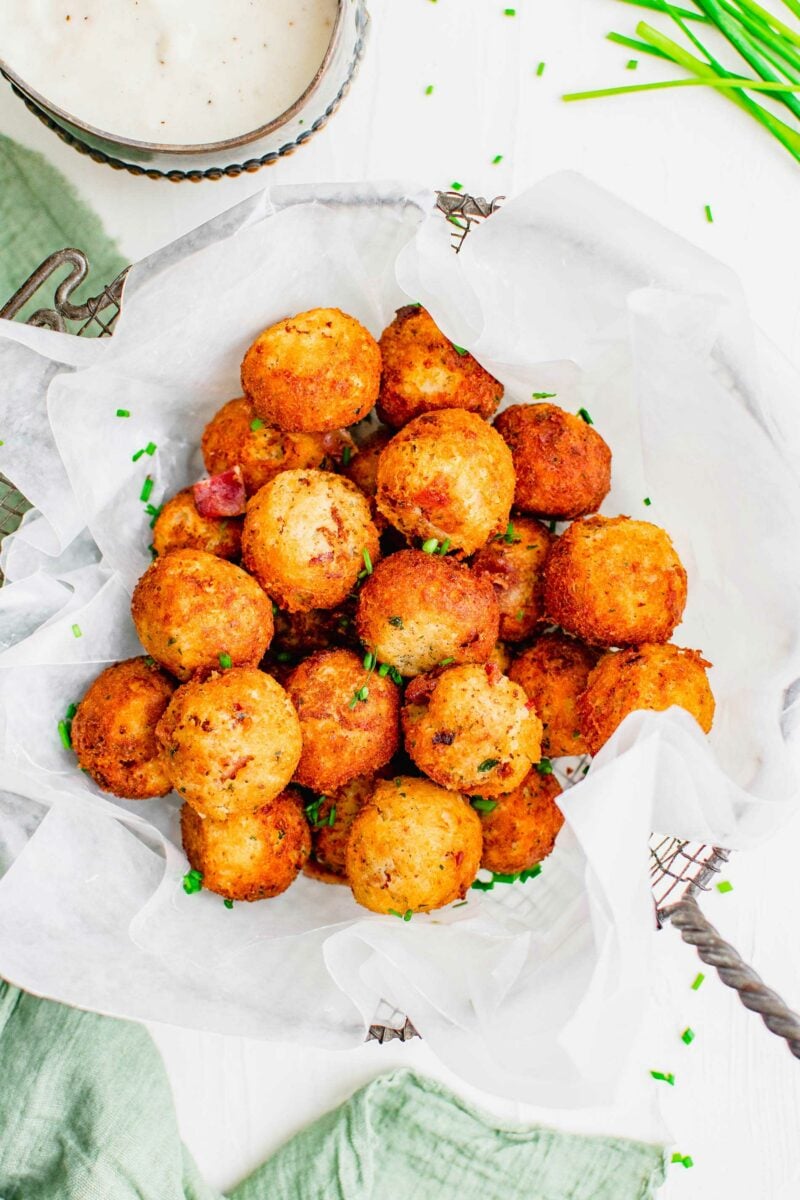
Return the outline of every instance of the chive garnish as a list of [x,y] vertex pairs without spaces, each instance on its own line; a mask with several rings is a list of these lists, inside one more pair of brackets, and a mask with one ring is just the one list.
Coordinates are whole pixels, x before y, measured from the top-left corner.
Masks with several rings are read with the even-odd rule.
[[130,411],[125,409],[116,409],[116,416],[119,418],[130,418]]
[[370,554],[366,547],[361,551],[367,574],[371,574],[373,571],[373,566]]
[[147,445],[145,448],[145,452],[147,455],[152,457],[157,449],[157,445],[151,441]]
[[69,706],[65,714],[65,721],[71,721],[77,713],[77,706],[73,701]]
[[342,462],[345,467],[350,463],[352,452],[352,448],[349,446],[344,446],[342,454]]
[[433,94],[434,90],[434,86],[430,83],[425,89],[424,95],[429,95]]
[[264,427],[264,422],[260,417],[256,417],[251,420],[250,425],[250,430],[255,432]]
[[439,545],[439,540],[436,538],[431,538],[422,543],[421,549],[424,553],[433,554]]
[[629,59],[626,65],[626,69],[633,70],[637,69],[638,65],[638,60],[634,59]]
[[397,616],[390,616],[388,619],[388,623],[392,626],[399,629],[403,629],[404,627],[403,621],[401,617]]
[[332,805],[327,822],[328,827],[333,827],[335,823],[336,817],[336,806]]
[[725,880],[720,880],[716,885],[716,889],[720,894],[725,894],[733,890],[733,885],[729,881]]
[[63,719],[58,722],[58,733],[63,747],[68,750],[72,750],[71,735],[71,721]]
[[232,665],[232,659],[230,653],[225,652],[218,655],[220,666],[225,670],[230,669]]
[[233,900],[226,898],[223,902],[225,909],[232,910],[234,906]]
[[505,8],[504,11],[504,15],[508,17],[512,17],[516,16],[516,8]]
[[537,77],[541,77],[544,73],[546,64],[540,61],[537,67],[536,72]]
[[710,205],[706,204],[704,209],[706,217],[707,223],[713,223],[714,219],[712,211]]
[[652,502],[649,497],[645,497],[643,501],[644,505],[649,507],[649,505],[650,507]]
[[154,486],[152,477],[149,475],[146,477],[141,490],[140,497],[140,502],[147,502],[150,498]]
[[542,400],[556,397],[558,395],[555,393],[543,392],[532,392],[532,398],[536,400]]
[[498,165],[503,159],[503,155],[498,153],[492,160],[492,165]]
[[73,636],[75,639],[82,637],[82,632],[80,626],[77,624],[73,624],[71,628]]
[[451,540],[448,536],[438,549],[437,553],[442,556],[445,556],[448,552],[450,548],[451,544]]
[[319,810],[321,805],[327,798],[323,795],[319,795],[311,802],[305,806],[305,813],[310,823],[315,826],[319,823]]
[[584,420],[584,422],[592,426],[594,423],[591,416],[585,408],[581,407],[578,411],[578,415]]
[[199,892],[202,888],[203,876],[202,872],[192,869],[187,872],[183,877],[183,889],[186,894],[193,894]]
[[369,652],[364,656],[363,665],[365,670],[370,671],[374,670],[376,663],[376,656],[373,652]]
[[144,449],[137,450],[132,456],[132,462],[136,462],[142,457],[144,453]]
[[499,764],[500,760],[495,758],[489,758],[482,761],[477,768],[478,772],[485,773],[494,769]]
[[662,1081],[674,1087],[675,1079],[674,1073],[665,1073],[653,1070],[651,1070],[650,1074],[653,1079],[657,1081]]
[[678,1152],[674,1152],[670,1161],[674,1164],[679,1163],[688,1169],[694,1166],[692,1157],[688,1155],[683,1155]]
[[691,989],[695,991],[699,989],[703,982],[705,978],[704,973],[700,972],[696,976],[691,985]]
[[492,812],[497,806],[497,801],[477,796],[471,797],[470,802],[473,808],[481,812]]
[[551,760],[548,758],[542,758],[538,764],[536,764],[536,770],[542,775],[549,775],[553,773],[553,768]]
[[451,190],[459,192],[463,190],[463,184],[457,181],[451,182]]
[[452,664],[455,660],[454,656],[449,656],[439,661],[437,665],[443,667]]
[[681,1039],[686,1045],[690,1045],[693,1041],[695,1037],[694,1031],[688,1026],[681,1035]]
[[459,356],[466,356],[468,353],[467,349],[455,344],[456,343],[451,343],[454,349]]

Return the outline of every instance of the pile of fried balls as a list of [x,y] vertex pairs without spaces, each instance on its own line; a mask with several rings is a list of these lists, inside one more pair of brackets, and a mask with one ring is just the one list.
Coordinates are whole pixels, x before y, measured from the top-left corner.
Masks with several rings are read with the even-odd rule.
[[611,486],[611,452],[584,409],[575,415],[546,400],[509,406],[491,423],[504,389],[468,352],[449,341],[420,304],[401,308],[378,342],[359,321],[337,309],[315,309],[281,321],[258,335],[241,362],[242,396],[223,405],[204,430],[201,447],[209,477],[167,499],[154,519],[153,560],[133,591],[132,618],[147,655],[110,666],[90,685],[74,716],[71,741],[79,764],[102,790],[131,800],[179,794],[183,843],[194,878],[229,903],[276,897],[302,872],[325,882],[349,885],[357,902],[372,911],[407,916],[462,900],[482,867],[501,876],[524,876],[550,853],[563,822],[551,759],[596,754],[630,711],[683,706],[708,733],[715,708],[702,655],[669,642],[686,603],[687,575],[666,531],[649,522],[597,513]]

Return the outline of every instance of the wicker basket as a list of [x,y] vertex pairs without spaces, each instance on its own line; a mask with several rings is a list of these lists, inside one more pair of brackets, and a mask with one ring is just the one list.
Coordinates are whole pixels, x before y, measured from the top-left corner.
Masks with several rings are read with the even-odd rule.
[[[701,961],[716,968],[722,982],[737,991],[744,1006],[760,1014],[769,1029],[786,1040],[792,1053],[800,1059],[800,1020],[775,992],[771,991],[704,917],[697,902],[697,894],[708,890],[730,854],[726,849],[655,835],[650,842],[650,878],[657,927],[669,922],[679,930],[685,942],[695,946]],[[69,297],[88,275],[89,265],[85,255],[77,249],[65,249],[50,255],[0,310],[0,317],[14,318],[43,285],[66,265],[70,271],[56,288],[52,307],[37,309],[27,323],[78,335],[111,336],[121,309],[126,270],[83,305],[72,304]],[[502,198],[490,201],[457,192],[437,192],[437,207],[452,226],[452,248],[458,253],[471,229],[497,209]],[[16,529],[30,505],[12,483],[0,475],[0,538]],[[411,1023],[388,1007],[379,1015],[384,1022],[372,1025],[367,1038],[381,1041],[419,1036]],[[559,772],[560,782],[566,787],[580,777],[579,769],[568,776]]]

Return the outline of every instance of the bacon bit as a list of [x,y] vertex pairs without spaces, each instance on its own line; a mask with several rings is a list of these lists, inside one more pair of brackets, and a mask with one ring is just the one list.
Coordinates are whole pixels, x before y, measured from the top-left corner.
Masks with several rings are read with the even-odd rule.
[[432,745],[444,745],[448,746],[452,745],[455,739],[455,733],[451,731],[441,730],[435,733],[432,738]]
[[528,699],[525,703],[525,707],[530,711],[535,712],[535,703],[533,699]]
[[512,772],[512,767],[510,763],[503,763],[498,766],[496,770],[497,774],[502,778],[508,777]]
[[246,504],[246,494],[241,466],[236,466],[220,474],[194,484],[193,489],[194,502],[198,512],[203,518],[219,518],[239,516],[245,512]]
[[423,703],[429,700],[431,694],[436,684],[437,680],[429,675],[422,675],[414,678],[409,684],[406,689],[405,698],[407,702],[412,704]]
[[456,866],[460,866],[463,860],[464,853],[461,849],[454,854],[454,859]]
[[496,663],[491,662],[485,664],[485,670],[488,682],[490,686],[494,686],[499,682],[502,677],[502,672]]
[[220,776],[222,780],[233,780],[241,770],[243,770],[253,759],[253,755],[241,757],[230,765],[229,769]]
[[314,556],[309,559],[309,565],[322,564],[331,562],[334,558],[334,552],[330,550]]

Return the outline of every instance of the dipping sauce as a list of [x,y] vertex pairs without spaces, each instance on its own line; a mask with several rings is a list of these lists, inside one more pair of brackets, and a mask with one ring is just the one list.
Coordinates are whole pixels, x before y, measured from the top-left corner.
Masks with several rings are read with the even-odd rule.
[[255,130],[281,115],[303,94],[323,62],[337,18],[338,0],[0,0],[0,60],[43,98],[84,123],[124,139],[174,145],[196,145],[227,140]]

